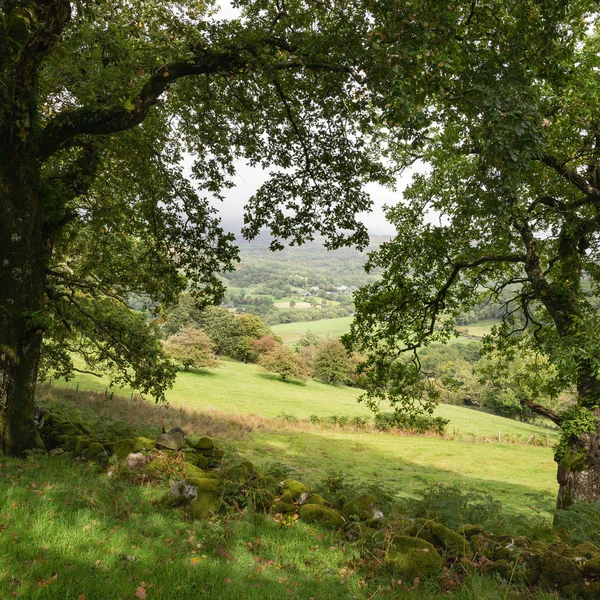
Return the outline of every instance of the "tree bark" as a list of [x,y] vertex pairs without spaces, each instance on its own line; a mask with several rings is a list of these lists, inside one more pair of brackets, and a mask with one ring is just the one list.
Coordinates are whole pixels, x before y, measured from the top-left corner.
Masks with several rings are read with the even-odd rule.
[[45,251],[42,240],[42,214],[38,170],[34,159],[24,161],[21,154],[18,166],[10,160],[8,151],[0,161],[0,381],[0,447],[5,454],[22,455],[25,450],[44,447],[34,421],[35,391],[41,346],[44,316],[44,292],[43,265]]
[[557,509],[565,509],[575,503],[588,503],[600,502],[600,425],[595,433],[584,434],[570,443],[566,456],[559,462],[557,478],[560,487],[557,499]]

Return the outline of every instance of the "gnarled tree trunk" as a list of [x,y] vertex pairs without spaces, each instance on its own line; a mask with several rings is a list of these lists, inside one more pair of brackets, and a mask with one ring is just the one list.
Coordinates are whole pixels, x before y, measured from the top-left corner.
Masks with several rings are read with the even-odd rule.
[[11,151],[3,152],[0,147],[0,447],[5,454],[20,455],[26,450],[44,446],[34,423],[34,397],[42,338],[44,290],[43,273],[43,259],[45,252],[42,242],[42,220],[39,181],[35,160],[20,156],[18,164],[11,159]]

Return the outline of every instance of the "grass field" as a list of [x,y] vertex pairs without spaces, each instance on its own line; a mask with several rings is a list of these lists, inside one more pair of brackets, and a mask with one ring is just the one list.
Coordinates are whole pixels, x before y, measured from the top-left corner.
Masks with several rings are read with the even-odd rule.
[[[210,370],[202,369],[179,373],[173,389],[167,392],[167,401],[174,405],[194,409],[219,411],[230,414],[243,414],[273,417],[283,414],[306,420],[312,415],[323,417],[334,415],[352,417],[370,415],[370,411],[356,400],[362,392],[355,388],[328,385],[314,380],[303,382],[284,382],[276,375],[264,372],[256,365],[222,359],[220,368]],[[495,438],[500,430],[501,435],[520,436],[526,441],[532,433],[545,436],[547,430],[536,426],[462,407],[449,405],[440,405],[435,413],[451,421],[446,430],[452,433],[455,427],[459,436],[474,437],[476,432],[482,437]],[[101,392],[107,390],[108,380],[87,374],[79,374],[68,384],[72,388]],[[549,436],[551,441],[555,441],[559,434],[551,429]],[[126,389],[119,392],[126,396],[132,394],[131,390]]]

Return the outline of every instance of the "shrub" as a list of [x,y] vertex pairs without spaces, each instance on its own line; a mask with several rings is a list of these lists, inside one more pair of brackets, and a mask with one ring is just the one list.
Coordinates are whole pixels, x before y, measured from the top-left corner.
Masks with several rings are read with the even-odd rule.
[[429,432],[441,435],[445,432],[445,427],[449,421],[441,417],[435,417],[428,415],[412,415],[414,414],[405,415],[397,413],[380,413],[375,416],[375,426],[380,430],[385,431],[394,428],[410,431],[421,434]]

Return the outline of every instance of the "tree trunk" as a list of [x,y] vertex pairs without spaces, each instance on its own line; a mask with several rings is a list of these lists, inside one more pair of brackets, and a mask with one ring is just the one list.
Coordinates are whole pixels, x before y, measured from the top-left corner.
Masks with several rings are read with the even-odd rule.
[[22,455],[25,450],[44,447],[34,422],[34,398],[44,324],[44,273],[43,268],[46,251],[42,241],[42,212],[38,170],[34,159],[28,160],[21,156],[18,162],[11,159],[10,149],[7,153],[0,146],[0,446],[3,452],[10,455]]
[[567,453],[559,463],[557,478],[560,487],[557,499],[557,508],[564,509],[575,503],[587,503],[600,502],[600,425],[594,434],[584,434],[578,439],[570,444]]

